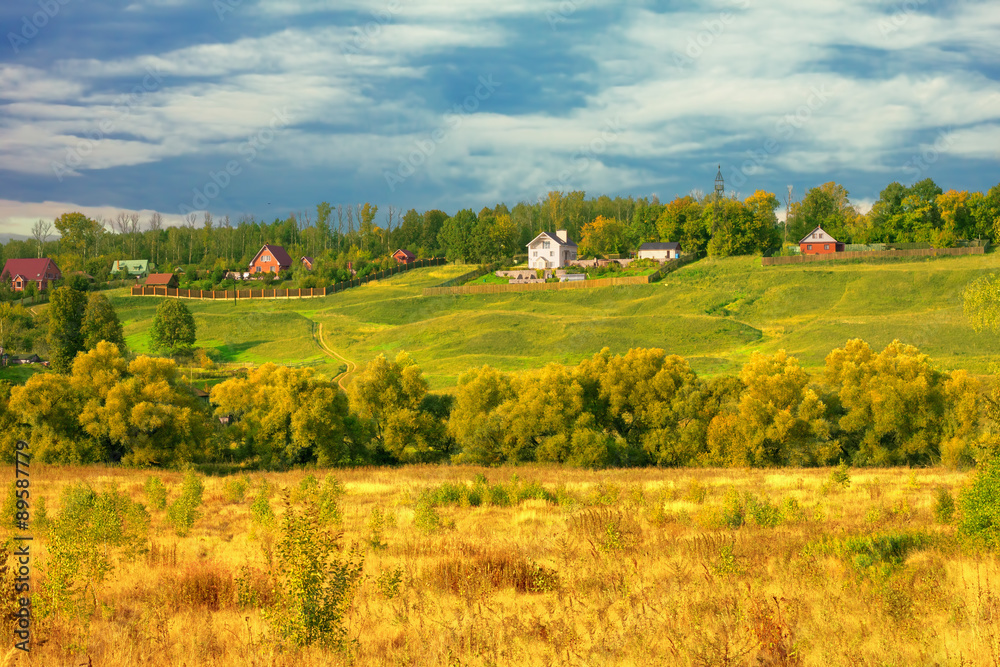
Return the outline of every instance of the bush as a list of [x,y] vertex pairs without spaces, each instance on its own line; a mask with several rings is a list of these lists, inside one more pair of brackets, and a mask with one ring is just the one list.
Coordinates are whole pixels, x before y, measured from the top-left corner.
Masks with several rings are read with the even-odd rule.
[[199,477],[193,472],[188,472],[183,481],[180,495],[167,509],[167,522],[174,527],[177,536],[182,537],[188,535],[194,523],[200,515],[198,508],[201,504],[204,487]]
[[225,487],[225,494],[228,501],[232,503],[242,503],[246,493],[250,486],[250,479],[244,475],[239,478],[227,480]]
[[338,556],[339,548],[337,539],[321,521],[319,504],[310,502],[304,511],[297,511],[288,501],[286,495],[286,510],[283,518],[281,534],[276,547],[277,604],[264,613],[277,639],[289,641],[298,647],[318,643],[328,647],[342,647],[348,635],[343,620],[357,584],[361,580],[364,556],[353,547],[342,561]]
[[849,473],[849,467],[842,459],[838,466],[831,471],[830,478],[830,482],[843,488],[848,488],[851,484],[851,479]]
[[267,528],[273,526],[275,517],[274,513],[269,501],[271,489],[266,480],[262,479],[253,501],[250,506],[250,516],[251,522],[255,525]]
[[942,524],[950,524],[954,518],[955,506],[955,501],[948,489],[942,486],[937,488],[935,491],[934,514],[937,521]]
[[958,527],[959,535],[992,549],[1000,548],[1000,456],[995,456],[979,468],[971,486],[961,493],[959,503],[961,512]]

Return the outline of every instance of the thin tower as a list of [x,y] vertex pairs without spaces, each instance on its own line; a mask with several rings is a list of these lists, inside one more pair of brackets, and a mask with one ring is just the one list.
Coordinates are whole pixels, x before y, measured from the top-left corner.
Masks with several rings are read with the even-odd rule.
[[721,165],[719,165],[717,175],[715,179],[715,193],[720,199],[724,194],[724,181],[723,177],[721,173]]

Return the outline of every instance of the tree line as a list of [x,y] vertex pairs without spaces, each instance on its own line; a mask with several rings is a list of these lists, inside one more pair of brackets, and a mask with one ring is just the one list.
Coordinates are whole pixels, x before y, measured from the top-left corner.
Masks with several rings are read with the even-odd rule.
[[605,349],[572,368],[553,364],[534,372],[511,374],[486,366],[464,372],[453,395],[431,394],[420,369],[407,354],[373,359],[343,393],[334,381],[312,371],[267,364],[221,382],[211,390],[209,403],[194,396],[172,359],[128,355],[117,345],[103,341],[79,353],[64,372],[35,374],[22,387],[0,386],[0,436],[9,459],[16,438],[28,439],[38,460],[54,463],[119,462],[130,465],[170,466],[190,462],[228,462],[264,468],[448,462],[492,465],[538,461],[593,468],[635,466],[812,466],[846,461],[859,466],[970,464],[992,454],[999,442],[995,427],[1000,411],[1000,391],[964,371],[939,372],[917,348],[894,341],[879,352],[857,338],[828,354],[823,372],[813,377],[783,350],[773,354],[754,353],[738,375],[700,378],[683,358],[657,349],[633,349],[622,355]]
[[321,201],[314,210],[301,211],[268,222],[249,216],[216,218],[209,212],[189,214],[181,226],[166,226],[157,212],[144,221],[135,213],[121,213],[111,220],[92,219],[80,213],[65,213],[52,223],[38,221],[31,240],[11,240],[1,248],[3,259],[52,256],[63,271],[82,270],[100,280],[106,279],[115,259],[148,259],[168,273],[178,266],[208,272],[244,269],[265,242],[284,246],[295,260],[304,255],[317,260],[315,272],[296,266],[294,277],[305,287],[345,280],[351,272],[383,269],[394,249],[405,248],[422,257],[443,256],[472,263],[494,263],[526,252],[526,244],[540,232],[564,229],[579,243],[581,257],[629,253],[645,242],[678,241],[686,252],[705,252],[713,256],[774,253],[785,243],[795,243],[818,224],[843,243],[927,243],[946,248],[960,239],[1000,239],[1000,184],[984,192],[944,191],[929,178],[908,186],[895,182],[888,185],[868,213],[861,214],[844,187],[832,181],[809,189],[800,201],[789,202],[785,224],[779,224],[775,211],[782,205],[775,194],[759,190],[746,197],[693,193],[663,203],[656,197],[588,197],[584,191],[552,192],[540,201],[461,210],[451,214],[435,209],[422,212],[372,204],[336,205]]

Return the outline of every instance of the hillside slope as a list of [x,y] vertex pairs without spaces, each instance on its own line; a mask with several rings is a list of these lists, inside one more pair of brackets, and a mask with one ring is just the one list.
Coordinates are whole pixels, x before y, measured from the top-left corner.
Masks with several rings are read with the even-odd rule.
[[[800,358],[806,367],[819,369],[828,351],[857,336],[880,348],[895,337],[918,346],[944,368],[962,368],[986,373],[1000,349],[996,335],[974,333],[962,317],[962,292],[970,280],[1000,269],[1000,254],[872,265],[856,264],[761,267],[759,259],[743,258],[698,261],[653,285],[499,295],[422,297],[421,290],[469,269],[451,266],[421,269],[320,299],[226,303],[187,301],[198,323],[199,345],[216,349],[223,360],[280,362],[329,359],[315,341],[313,322],[323,322],[325,342],[345,356],[361,364],[382,352],[408,351],[423,368],[435,388],[453,387],[460,372],[486,363],[508,371],[537,368],[548,362],[575,363],[606,346],[619,353],[636,346],[657,347],[688,357],[699,373],[735,372],[754,350],[773,351],[783,348]],[[148,349],[148,332],[157,299],[126,296],[123,290],[113,299],[123,320],[129,345],[140,351]],[[330,359],[330,371],[340,364]]]

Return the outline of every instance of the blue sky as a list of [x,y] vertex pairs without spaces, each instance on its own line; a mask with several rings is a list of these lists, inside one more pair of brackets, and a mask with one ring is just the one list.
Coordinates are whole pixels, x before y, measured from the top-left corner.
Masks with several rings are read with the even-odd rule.
[[532,200],[552,189],[669,198],[710,188],[720,162],[729,188],[746,195],[761,187],[783,196],[789,183],[797,193],[832,179],[844,184],[862,210],[894,179],[907,184],[930,176],[944,188],[984,190],[1000,182],[1000,11],[995,2],[807,2],[740,0],[695,3],[586,0],[433,1],[423,0],[5,0],[0,15],[0,233],[25,233],[33,221],[74,209],[111,218],[117,211],[160,211],[170,223],[190,209],[269,219],[311,209],[320,201],[445,210]]

